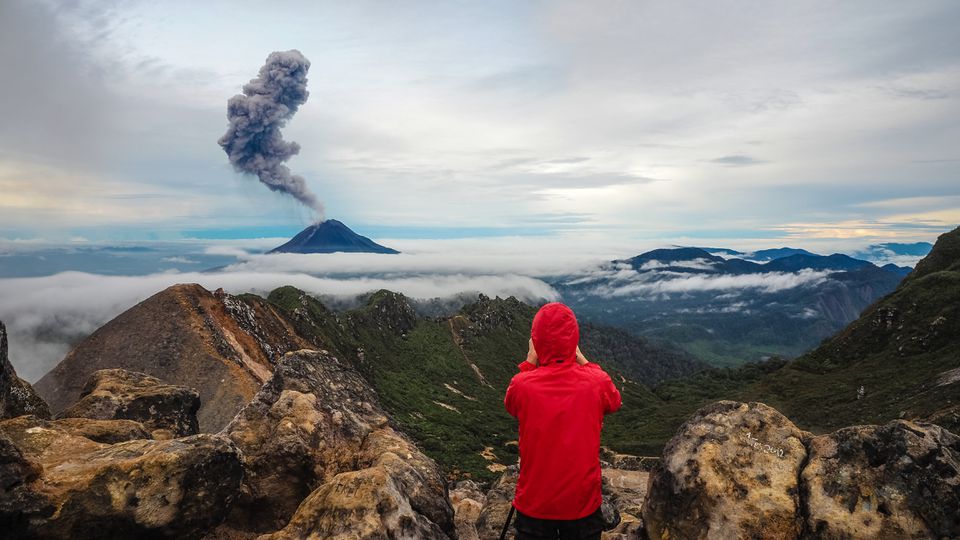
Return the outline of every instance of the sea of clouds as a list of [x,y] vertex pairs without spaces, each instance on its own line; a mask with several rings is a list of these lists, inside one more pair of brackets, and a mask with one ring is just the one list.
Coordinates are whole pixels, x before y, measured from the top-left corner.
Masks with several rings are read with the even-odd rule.
[[[662,294],[710,291],[720,294],[748,289],[769,292],[817,284],[829,278],[826,272],[803,271],[728,276],[673,272],[656,268],[654,264],[639,273],[626,266],[608,263],[658,246],[638,245],[627,248],[589,239],[577,241],[562,237],[532,238],[498,238],[449,240],[384,240],[385,244],[403,251],[398,255],[358,254],[262,254],[263,243],[226,242],[185,244],[182,260],[193,260],[202,255],[228,255],[233,262],[210,271],[171,270],[135,275],[105,275],[97,273],[69,271],[42,276],[0,279],[0,319],[8,328],[11,360],[20,375],[32,383],[63,358],[72,346],[114,317],[170,285],[195,282],[210,290],[221,288],[232,294],[249,293],[264,295],[278,286],[291,285],[344,306],[359,295],[382,289],[395,291],[417,300],[464,298],[481,293],[494,298],[512,296],[532,304],[562,299],[550,283],[588,283],[591,293],[603,297],[638,297],[653,299]],[[691,261],[698,268],[707,262]]]

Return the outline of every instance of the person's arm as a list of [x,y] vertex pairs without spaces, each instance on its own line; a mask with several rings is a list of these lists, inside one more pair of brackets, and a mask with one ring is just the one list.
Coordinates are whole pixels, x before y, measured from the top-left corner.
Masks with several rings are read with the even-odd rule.
[[538,368],[538,357],[531,338],[529,341],[528,352],[526,359],[518,365],[519,371],[523,372],[532,370]]

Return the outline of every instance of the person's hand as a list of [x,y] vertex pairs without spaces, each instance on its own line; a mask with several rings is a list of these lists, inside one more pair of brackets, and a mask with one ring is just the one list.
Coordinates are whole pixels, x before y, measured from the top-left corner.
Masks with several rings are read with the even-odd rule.
[[535,366],[538,366],[538,358],[533,342],[532,337],[529,341],[529,346],[526,361],[527,362]]
[[576,359],[578,364],[580,365],[584,365],[588,363],[589,362],[583,354],[580,349],[577,345],[576,352]]

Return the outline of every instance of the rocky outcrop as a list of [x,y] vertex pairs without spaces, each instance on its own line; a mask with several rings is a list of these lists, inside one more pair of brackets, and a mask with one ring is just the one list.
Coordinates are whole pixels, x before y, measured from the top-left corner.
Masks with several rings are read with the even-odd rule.
[[495,539],[499,537],[502,528],[507,519],[514,496],[519,473],[518,465],[510,465],[487,493],[482,509],[476,522],[476,533],[481,540]]
[[37,392],[48,401],[53,412],[58,413],[77,401],[87,382],[96,370],[118,368],[145,373],[169,384],[182,385],[198,390],[202,407],[197,413],[200,431],[214,433],[230,422],[239,410],[255,395],[262,383],[270,377],[273,364],[283,352],[309,346],[269,303],[257,297],[215,294],[194,283],[169,287],[116,317],[80,343],[59,364],[36,383]]
[[486,502],[486,495],[479,485],[471,480],[463,480],[456,483],[449,493],[450,500],[454,510],[454,519],[456,527],[458,540],[480,540],[476,527],[481,512]]
[[132,420],[140,423],[157,439],[168,439],[196,434],[198,430],[197,412],[200,406],[199,394],[190,388],[165,384],[160,380],[147,374],[119,369],[108,369],[95,372],[87,383],[80,395],[80,400],[60,413],[59,418],[85,418],[103,420]]
[[254,398],[223,431],[243,452],[246,476],[237,504],[222,531],[278,531],[265,538],[446,538],[454,532],[453,515],[444,484],[435,463],[420,452],[413,443],[392,428],[372,389],[352,367],[326,352],[305,350],[286,354],[271,377]]
[[136,440],[110,445],[95,442],[52,422],[28,415],[0,422],[0,525],[5,537],[77,540],[111,538],[198,538],[223,519],[239,487],[242,473],[239,451],[226,437],[213,435],[201,435],[166,441]]
[[8,358],[8,340],[5,326],[0,321],[0,419],[16,417],[22,415],[34,415],[44,418],[50,418],[50,412],[46,403],[34,390],[31,385],[19,378]]
[[[461,501],[457,502],[452,491],[450,499],[455,500],[458,514],[458,531],[460,539],[497,540],[508,516],[515,491],[519,470],[516,465],[511,465],[504,473],[485,496],[479,498],[468,489],[460,489],[456,495]],[[613,528],[603,533],[602,540],[622,540],[637,538],[642,526],[640,515],[648,481],[648,472],[615,469],[608,466],[602,469],[602,488],[603,502],[601,508],[605,520]],[[468,521],[471,503],[481,505],[480,513],[472,522]],[[460,518],[461,511],[465,512],[461,522]],[[512,536],[513,526],[508,533]]]
[[814,438],[810,444],[809,462],[802,474],[807,526],[812,537],[827,539],[873,539],[878,538],[903,539],[960,538],[960,438],[936,425],[895,421],[883,426],[855,426]]
[[798,480],[799,474],[808,454],[803,442],[811,437],[773,408],[760,403],[741,403],[722,401],[701,409],[679,429],[678,433],[665,447],[661,466],[651,474],[648,498],[643,508],[643,519],[650,538],[747,538],[788,539],[798,537],[802,528]]
[[799,430],[775,410],[758,402],[746,404],[726,401],[704,407],[685,423],[665,448],[661,465],[651,474],[648,497],[642,510],[648,539],[757,538],[806,538],[848,540],[960,538],[960,438],[937,425],[899,421],[880,426],[854,426],[816,437]]

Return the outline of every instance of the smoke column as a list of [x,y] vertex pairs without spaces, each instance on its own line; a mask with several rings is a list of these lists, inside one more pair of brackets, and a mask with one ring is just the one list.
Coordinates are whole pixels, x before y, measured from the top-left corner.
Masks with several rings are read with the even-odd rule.
[[320,220],[323,216],[323,205],[308,188],[303,177],[292,174],[284,162],[300,151],[298,143],[284,141],[280,130],[309,96],[306,86],[310,63],[297,49],[284,52],[277,51],[270,54],[258,75],[242,88],[243,93],[229,99],[227,109],[229,129],[218,141],[228,155],[231,163],[236,171],[256,175],[270,190],[289,194],[316,212]]

